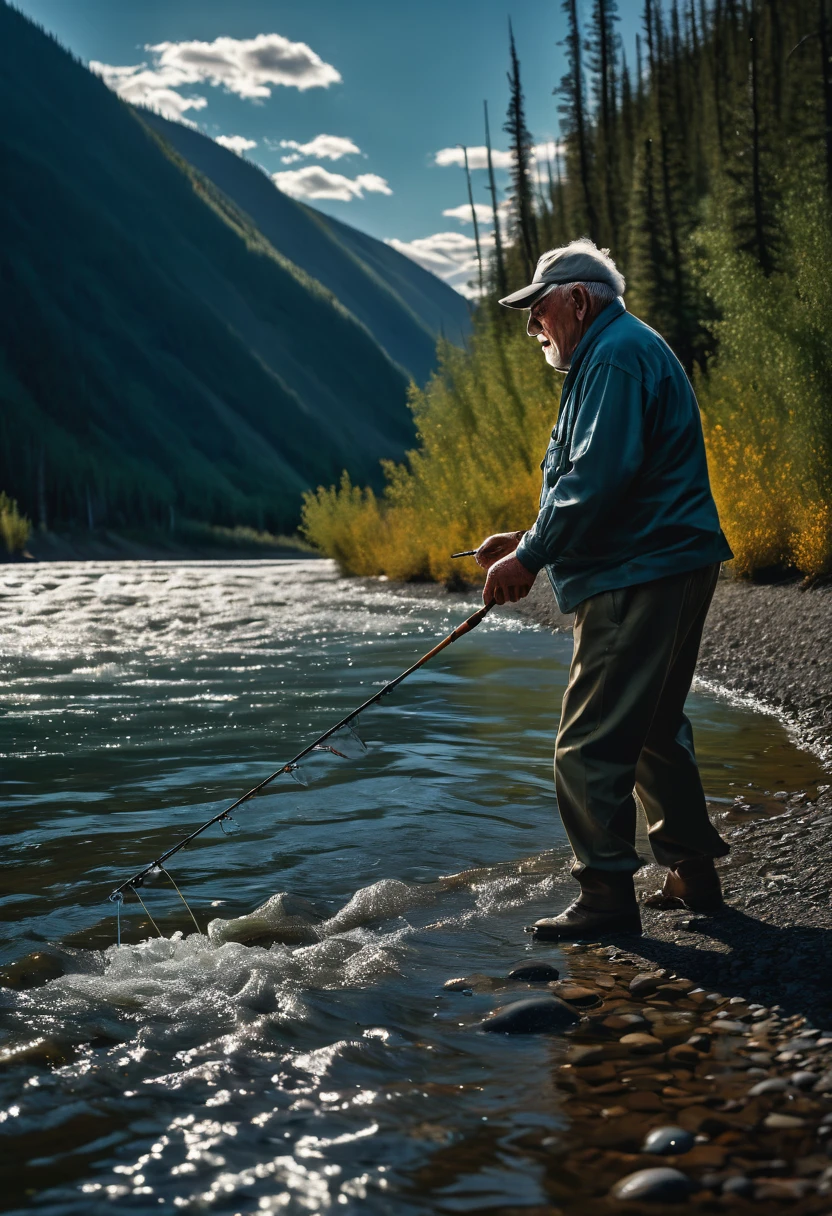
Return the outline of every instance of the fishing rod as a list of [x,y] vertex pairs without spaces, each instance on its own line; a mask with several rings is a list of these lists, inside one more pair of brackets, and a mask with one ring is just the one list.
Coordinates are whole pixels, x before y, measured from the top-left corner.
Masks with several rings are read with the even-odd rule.
[[402,682],[448,646],[478,626],[494,605],[493,601],[471,615],[416,662],[383,687],[376,693],[305,747],[290,760],[223,810],[209,819],[176,844],[116,888],[109,896],[109,900],[120,904],[123,900],[124,892],[130,890],[136,892],[150,872],[164,870],[164,863],[213,825],[227,819],[236,808],[259,793],[279,776],[293,773],[301,760],[324,744],[327,739],[346,727],[364,711],[387,695]]

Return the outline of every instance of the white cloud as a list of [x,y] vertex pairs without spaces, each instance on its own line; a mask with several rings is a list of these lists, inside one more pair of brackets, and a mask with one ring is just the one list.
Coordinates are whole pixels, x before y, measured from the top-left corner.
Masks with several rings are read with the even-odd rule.
[[564,145],[551,140],[533,146],[532,151],[534,158],[539,161],[541,160],[545,161],[550,160],[554,162],[557,156],[561,156],[564,151]]
[[[462,146],[441,148],[435,155],[434,163],[439,166],[464,166],[464,156]],[[532,146],[532,159],[537,162],[552,159],[564,149],[552,140]],[[484,145],[467,148],[469,168],[473,170],[487,169],[487,149]],[[509,169],[512,163],[512,155],[510,151],[492,149],[492,164],[495,169]]]
[[[476,282],[478,275],[475,242],[473,238],[459,232],[443,232],[406,242],[395,238],[389,239],[386,243],[442,279],[466,297],[473,298],[479,294]],[[490,250],[492,243],[491,234],[481,234],[480,243],[484,253]]]
[[180,118],[188,109],[202,109],[209,103],[201,96],[182,97],[176,90],[188,85],[208,83],[248,99],[270,98],[273,86],[293,87],[302,91],[314,87],[326,87],[343,79],[337,69],[325,62],[306,43],[290,41],[280,34],[259,34],[253,39],[218,38],[213,41],[165,42],[145,47],[154,57],[153,64],[113,65],[92,61],[89,68],[102,77],[109,86],[127,101],[146,106],[170,118]]
[[[456,146],[443,148],[435,154],[434,163],[439,166],[464,166],[464,156],[462,147]],[[469,169],[487,169],[487,150],[485,146],[467,148]],[[512,161],[511,152],[492,149],[492,164],[495,169],[509,168]]]
[[215,142],[239,155],[257,146],[257,141],[249,139],[240,135],[233,135],[229,136],[221,135],[214,138]]
[[304,157],[336,161],[347,155],[360,154],[360,149],[350,138],[323,134],[319,134],[310,141],[304,144],[291,140],[280,140],[280,148],[294,149],[294,154],[282,157],[283,163],[292,163]]
[[181,74],[183,84],[203,81],[222,86],[244,98],[265,98],[271,96],[271,86],[295,87],[302,91],[315,87],[325,87],[341,81],[341,74],[331,65],[326,63],[305,43],[293,42],[278,34],[258,34],[254,39],[217,38],[212,42],[165,42],[148,47],[157,57],[157,70],[163,73]]
[[[184,122],[192,126],[196,125],[183,118],[183,114],[189,109],[200,110],[208,105],[207,98],[197,95],[184,97],[169,86],[161,74],[143,64],[128,66],[109,65],[96,61],[90,61],[89,68],[103,78],[104,82],[126,101],[152,110],[167,118]],[[176,84],[185,83],[177,80]]]
[[375,174],[359,174],[355,179],[333,172],[319,165],[309,165],[302,168],[272,173],[272,179],[278,188],[295,198],[310,199],[326,199],[342,201],[350,201],[355,198],[363,198],[365,192],[391,195],[392,191],[385,179]]
[[[444,210],[441,214],[445,217],[458,219],[461,223],[472,224],[471,204],[465,203],[456,207]],[[478,223],[483,224],[493,223],[493,211],[490,205],[475,202],[474,206]]]

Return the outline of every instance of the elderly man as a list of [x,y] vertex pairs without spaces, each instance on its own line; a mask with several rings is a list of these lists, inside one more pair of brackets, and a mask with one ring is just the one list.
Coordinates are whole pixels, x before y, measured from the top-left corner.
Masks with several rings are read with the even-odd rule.
[[529,310],[528,331],[553,369],[566,372],[557,424],[545,455],[539,515],[528,531],[490,536],[477,551],[477,561],[488,571],[483,600],[500,604],[525,597],[544,566],[562,612],[575,612],[573,659],[556,742],[555,777],[559,810],[575,856],[572,872],[580,886],[580,896],[561,914],[535,923],[536,939],[596,937],[606,932],[642,932],[632,876],[641,863],[635,848],[636,791],[646,811],[650,843],[657,862],[669,869],[662,894],[682,899],[692,910],[709,913],[721,907],[722,895],[713,859],[729,851],[709,820],[684,703],[692,681],[703,627],[722,561],[732,558],[711,495],[698,404],[682,366],[660,336],[625,310],[623,278],[606,252],[584,239],[541,255],[531,284],[499,301],[505,307]]

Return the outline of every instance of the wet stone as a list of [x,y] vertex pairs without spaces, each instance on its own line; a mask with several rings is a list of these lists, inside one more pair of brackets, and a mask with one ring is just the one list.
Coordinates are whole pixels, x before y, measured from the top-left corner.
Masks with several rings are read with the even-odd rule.
[[792,1086],[800,1090],[807,1090],[812,1089],[819,1079],[818,1073],[808,1071],[799,1071],[791,1075],[790,1079]]
[[588,1007],[599,1004],[601,999],[596,991],[587,987],[562,981],[549,985],[557,997],[581,1008]]
[[615,1184],[612,1192],[615,1198],[625,1201],[658,1202],[670,1203],[685,1201],[695,1188],[688,1176],[678,1170],[667,1167],[659,1167],[637,1171],[625,1177]]
[[720,1034],[742,1034],[746,1032],[745,1024],[729,1019],[718,1021],[714,1021],[711,1025],[713,1031]]
[[573,1067],[596,1066],[608,1060],[611,1054],[611,1044],[593,1044],[591,1045],[576,1045],[570,1048],[567,1054],[567,1060]]
[[576,1013],[565,1004],[553,997],[542,997],[521,1000],[498,1010],[482,1022],[481,1029],[489,1033],[514,1034],[526,1034],[547,1033],[560,1031],[573,1024],[578,1020]]
[[637,1090],[621,1098],[621,1102],[629,1111],[654,1114],[663,1113],[665,1109],[664,1103],[655,1093],[644,1090]]
[[763,1124],[767,1129],[784,1130],[789,1130],[803,1127],[806,1123],[802,1118],[777,1112],[772,1112],[764,1119]]
[[721,1189],[722,1194],[728,1196],[735,1196],[745,1198],[752,1197],[754,1190],[754,1185],[751,1179],[744,1175],[734,1175],[723,1182]]
[[656,991],[664,981],[664,974],[650,973],[652,974],[643,974],[635,977],[629,984],[629,990],[633,997],[638,998],[650,995]]
[[510,980],[529,983],[539,983],[556,981],[559,977],[559,970],[550,964],[538,962],[525,962],[511,969],[507,975]]
[[782,1078],[770,1078],[754,1085],[749,1091],[749,1096],[754,1097],[782,1093],[788,1090],[789,1086],[788,1082]]
[[621,1045],[634,1054],[649,1054],[663,1050],[663,1042],[654,1035],[638,1032],[625,1034],[619,1041]]
[[478,988],[488,988],[492,987],[492,981],[490,977],[484,974],[475,973],[466,977],[457,977],[450,979],[443,984],[443,989],[451,991],[469,991]]
[[705,1054],[710,1050],[712,1040],[709,1034],[701,1033],[696,1033],[687,1040],[687,1045],[693,1048],[698,1052]]
[[624,1014],[613,1014],[603,1020],[601,1024],[605,1028],[614,1031],[632,1031],[637,1027],[643,1027],[647,1026],[647,1022],[641,1015],[633,1013],[626,1013]]
[[671,1047],[668,1052],[668,1058],[673,1064],[687,1065],[693,1067],[702,1059],[698,1049],[686,1043],[682,1043]]
[[676,1155],[688,1152],[695,1145],[695,1138],[692,1133],[678,1126],[669,1125],[654,1129],[647,1136],[642,1146],[641,1152],[659,1155]]

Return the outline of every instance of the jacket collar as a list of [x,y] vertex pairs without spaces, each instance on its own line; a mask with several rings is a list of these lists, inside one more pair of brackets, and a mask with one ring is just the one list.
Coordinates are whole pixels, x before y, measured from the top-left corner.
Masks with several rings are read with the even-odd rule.
[[610,304],[597,316],[581,339],[573,355],[570,367],[562,387],[562,399],[566,400],[582,363],[604,329],[626,312],[626,307],[621,296],[617,298]]

